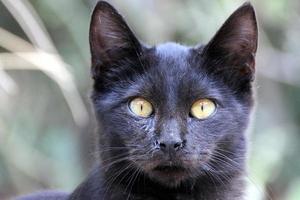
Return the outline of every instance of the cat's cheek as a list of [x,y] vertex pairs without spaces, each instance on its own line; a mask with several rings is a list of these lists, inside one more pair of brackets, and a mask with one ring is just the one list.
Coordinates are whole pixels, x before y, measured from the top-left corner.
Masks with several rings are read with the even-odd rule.
[[182,155],[182,159],[184,163],[184,164],[187,168],[190,166],[194,167],[192,168],[197,168],[201,165],[206,164],[204,163],[208,162],[211,157],[213,150],[212,145],[208,146],[209,145],[203,145],[201,146],[203,147],[199,148],[200,145],[196,146],[193,146],[185,151],[188,153],[184,153],[186,154]]

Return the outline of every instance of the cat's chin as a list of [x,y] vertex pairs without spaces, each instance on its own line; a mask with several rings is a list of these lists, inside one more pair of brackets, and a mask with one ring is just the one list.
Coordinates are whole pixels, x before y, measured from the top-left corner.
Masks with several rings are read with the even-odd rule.
[[150,178],[163,185],[169,187],[177,187],[182,182],[188,178],[188,174],[187,170],[183,167],[179,166],[158,166],[154,168],[149,172],[148,173],[150,177]]

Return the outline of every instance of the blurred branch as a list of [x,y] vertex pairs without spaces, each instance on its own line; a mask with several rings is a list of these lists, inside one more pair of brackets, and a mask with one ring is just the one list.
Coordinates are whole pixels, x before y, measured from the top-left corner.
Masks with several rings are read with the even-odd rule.
[[[40,49],[35,49],[31,44],[24,40],[12,34],[1,28],[0,29],[0,46],[14,53],[2,53],[0,59],[3,64],[3,69],[19,69],[26,70],[31,69],[44,71],[43,72],[58,84],[70,108],[74,120],[77,125],[82,126],[86,124],[88,120],[88,113],[84,104],[77,89],[71,73],[66,69],[70,66],[62,60],[59,55],[55,54],[48,53]],[[24,62],[20,61],[20,57],[21,58],[31,64],[30,66]],[[18,52],[22,49],[22,52]]]
[[[88,113],[73,80],[73,75],[67,70],[71,67],[64,62],[58,53],[46,30],[46,29],[41,20],[32,6],[27,0],[18,1],[2,0],[3,3],[17,21],[31,41],[34,45],[34,46],[18,37],[0,28],[0,45],[15,54],[31,63],[46,74],[58,84],[69,106],[76,125],[82,126],[86,124],[88,120]],[[23,52],[26,51],[36,51],[36,54],[29,54],[25,55],[17,52]]]
[[16,1],[8,0],[1,0],[2,2],[5,6],[10,12],[24,31],[34,45],[43,50],[48,52],[57,53],[57,51],[46,30],[46,29],[38,15],[34,9],[31,5],[27,0],[21,0]]
[[6,94],[13,95],[17,93],[18,89],[18,87],[14,80],[3,70],[3,64],[0,58],[0,88],[2,88]]

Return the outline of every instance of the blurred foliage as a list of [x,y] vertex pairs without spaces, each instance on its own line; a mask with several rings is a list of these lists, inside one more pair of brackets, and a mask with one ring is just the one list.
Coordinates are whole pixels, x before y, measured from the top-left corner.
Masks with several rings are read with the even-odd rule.
[[[89,61],[88,30],[90,13],[96,2],[92,0],[17,0],[1,0],[0,5],[0,199],[5,199],[13,196],[38,190],[59,188],[70,191],[82,181],[91,166],[93,158],[93,116],[90,108],[88,94],[91,87],[91,80],[89,76]],[[252,0],[257,12],[259,24],[260,39],[257,57],[257,80],[255,84],[257,100],[256,108],[249,134],[250,145],[249,174],[248,178],[249,188],[247,199],[300,200],[300,161],[299,157],[300,147],[300,40],[300,0]],[[116,6],[142,41],[151,44],[172,40],[190,45],[207,42],[232,11],[242,4],[242,0],[216,0],[212,1],[198,0],[164,0],[128,0],[118,1],[109,1]],[[27,12],[33,17],[33,21],[29,20]],[[90,117],[84,116],[87,111]]]

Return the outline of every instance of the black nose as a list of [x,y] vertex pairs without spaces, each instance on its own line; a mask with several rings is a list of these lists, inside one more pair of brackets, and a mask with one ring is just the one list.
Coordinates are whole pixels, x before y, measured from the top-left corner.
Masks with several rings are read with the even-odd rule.
[[160,148],[161,150],[165,152],[166,151],[177,151],[183,148],[185,144],[185,141],[179,140],[174,140],[162,141],[158,141],[158,139],[155,143],[156,147]]

